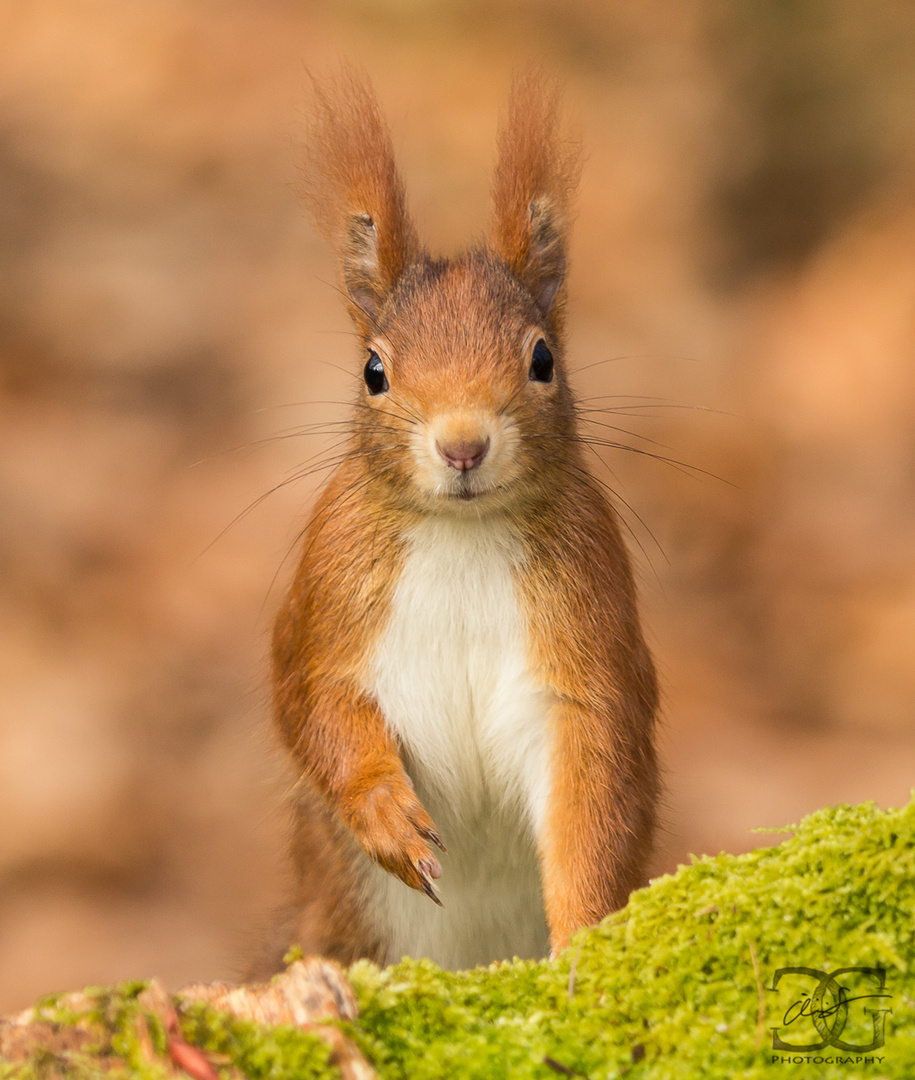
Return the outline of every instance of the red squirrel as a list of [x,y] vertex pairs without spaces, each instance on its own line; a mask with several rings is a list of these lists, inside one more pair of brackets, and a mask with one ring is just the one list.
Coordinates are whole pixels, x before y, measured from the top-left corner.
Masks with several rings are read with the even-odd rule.
[[455,969],[516,957],[556,956],[574,932],[624,905],[631,889],[643,883],[656,815],[659,776],[653,739],[658,696],[654,667],[640,628],[632,573],[617,514],[586,467],[565,360],[566,250],[579,155],[562,136],[556,90],[534,74],[516,80],[500,135],[489,239],[450,259],[434,258],[422,247],[409,217],[387,127],[368,83],[352,72],[317,90],[317,108],[308,143],[304,200],[338,258],[344,299],[358,336],[364,366],[344,459],[320,496],[304,535],[300,566],[275,624],[273,658],[276,723],[299,778],[293,797],[295,893],[276,930],[271,969],[290,943],[345,963],[364,957],[384,964],[412,954]]

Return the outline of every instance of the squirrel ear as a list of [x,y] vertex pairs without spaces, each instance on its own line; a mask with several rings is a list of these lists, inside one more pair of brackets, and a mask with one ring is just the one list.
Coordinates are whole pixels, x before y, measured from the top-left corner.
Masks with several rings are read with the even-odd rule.
[[520,272],[521,278],[528,286],[537,304],[546,316],[550,313],[559,290],[564,281],[566,264],[566,230],[562,218],[548,197],[537,197],[531,203],[529,209],[529,223],[530,242],[525,266]]
[[354,317],[363,316],[374,322],[388,292],[396,281],[387,282],[381,271],[377,227],[372,217],[366,213],[358,213],[351,216],[346,226],[341,253],[341,272],[345,289],[354,310]]
[[408,266],[419,257],[419,244],[407,211],[403,184],[396,168],[390,136],[376,100],[365,77],[345,66],[336,80],[322,86],[313,79],[316,107],[307,135],[305,168],[302,196],[316,224],[336,250],[351,317],[364,337],[371,334],[382,306]]
[[511,93],[507,118],[500,129],[493,192],[493,220],[490,243],[521,283],[526,286],[543,315],[558,320],[561,307],[559,300],[566,269],[566,248],[572,201],[580,173],[580,149],[563,140],[560,129],[559,95],[556,87],[534,72],[515,79]]

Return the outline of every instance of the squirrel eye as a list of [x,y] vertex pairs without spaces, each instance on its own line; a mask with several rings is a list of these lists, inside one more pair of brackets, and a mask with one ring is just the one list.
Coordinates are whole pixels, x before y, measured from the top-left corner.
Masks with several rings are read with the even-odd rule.
[[534,348],[528,377],[533,381],[547,383],[552,382],[554,363],[552,354],[543,339],[539,339]]
[[374,396],[387,391],[389,387],[382,360],[376,352],[370,351],[368,360],[365,366],[363,374],[365,383],[370,394]]

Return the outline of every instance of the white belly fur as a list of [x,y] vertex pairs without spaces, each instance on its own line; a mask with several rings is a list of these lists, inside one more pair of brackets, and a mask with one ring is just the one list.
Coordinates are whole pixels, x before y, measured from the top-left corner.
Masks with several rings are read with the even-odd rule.
[[440,856],[444,874],[436,884],[443,908],[373,864],[367,868],[371,911],[389,946],[388,960],[421,955],[449,968],[465,968],[513,957],[543,957],[549,950],[535,840],[542,826],[548,791],[547,721],[553,698],[535,684],[527,664],[523,621],[514,590],[512,569],[524,555],[506,523],[437,517],[423,522],[411,535],[408,554],[394,594],[391,617],[377,648],[369,692],[377,701],[390,728],[406,748],[405,765],[449,852]]

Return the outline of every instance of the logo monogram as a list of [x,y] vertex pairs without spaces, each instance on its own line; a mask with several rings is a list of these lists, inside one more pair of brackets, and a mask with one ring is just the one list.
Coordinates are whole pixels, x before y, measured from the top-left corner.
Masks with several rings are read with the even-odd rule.
[[[843,1041],[842,1036],[849,1017],[849,1006],[851,1002],[892,997],[885,991],[885,969],[878,967],[845,967],[830,973],[807,967],[786,967],[775,970],[771,990],[775,991],[784,975],[805,976],[817,981],[811,994],[793,1003],[784,1014],[783,1029],[805,1016],[812,1021],[821,1041],[804,1044],[788,1042],[780,1037],[778,1028],[773,1028],[773,1049],[796,1052],[816,1052],[831,1046],[851,1053],[862,1054],[882,1047],[884,1043],[886,1013],[893,1011],[888,1008],[864,1008],[864,1013],[873,1019],[873,1038],[870,1043],[860,1045]],[[841,976],[860,975],[873,981],[877,988],[876,992],[850,996],[848,990],[838,981]]]

